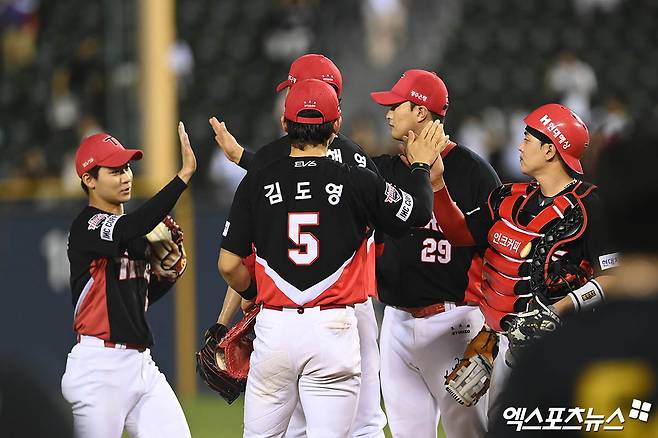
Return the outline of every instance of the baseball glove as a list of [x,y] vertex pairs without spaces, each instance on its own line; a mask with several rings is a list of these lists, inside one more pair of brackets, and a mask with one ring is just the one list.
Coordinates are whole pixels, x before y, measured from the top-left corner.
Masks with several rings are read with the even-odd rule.
[[541,337],[556,330],[562,323],[561,319],[550,306],[548,306],[536,297],[529,304],[528,311],[512,315],[506,316],[504,322],[505,334],[509,341],[509,348],[505,355],[505,360],[508,366],[512,367],[517,363],[518,358],[522,351]]
[[160,280],[164,278],[171,282],[175,282],[184,272],[187,264],[187,259],[185,249],[183,245],[183,231],[171,216],[167,215],[164,220],[157,225],[146,237],[149,244],[149,260],[151,268],[151,272]]
[[497,354],[498,346],[498,337],[497,333],[485,326],[468,344],[463,357],[446,377],[446,391],[459,403],[466,406],[474,406],[489,388],[494,359]]
[[256,306],[246,313],[242,320],[229,330],[221,324],[215,324],[205,332],[205,343],[202,349],[196,354],[197,372],[207,385],[222,396],[229,404],[236,400],[244,389],[249,369],[249,360],[253,347],[253,341],[255,337],[254,326],[260,307]]

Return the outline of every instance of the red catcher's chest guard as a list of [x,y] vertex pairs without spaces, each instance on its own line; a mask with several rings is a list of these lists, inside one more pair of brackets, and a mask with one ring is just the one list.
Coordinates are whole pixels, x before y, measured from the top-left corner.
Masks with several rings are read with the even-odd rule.
[[[539,188],[537,182],[526,184],[507,184],[491,193],[488,201],[490,212],[495,221],[488,234],[489,247],[485,250],[482,285],[484,299],[480,301],[480,307],[489,326],[497,331],[505,331],[500,322],[507,314],[524,311],[530,298],[538,294],[554,300],[561,297],[551,296],[551,288],[556,282],[549,273],[550,264],[567,254],[560,247],[581,237],[587,225],[587,214],[582,201],[596,186],[581,182],[576,183],[571,191],[556,198],[526,225],[519,224],[519,214],[529,199]],[[577,268],[591,275],[591,268],[582,262]],[[574,280],[573,276],[565,280]],[[578,276],[578,283],[582,282]]]

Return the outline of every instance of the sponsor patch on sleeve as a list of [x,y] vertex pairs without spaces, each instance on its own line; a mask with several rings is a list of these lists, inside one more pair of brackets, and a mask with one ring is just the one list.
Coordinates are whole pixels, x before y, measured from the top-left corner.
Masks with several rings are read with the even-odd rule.
[[116,224],[120,217],[124,215],[109,215],[105,220],[102,225],[100,231],[100,236],[102,240],[109,241],[113,241],[113,232]]
[[98,213],[91,217],[88,222],[88,230],[96,230],[105,220],[109,215],[107,214],[102,213]]
[[393,185],[387,182],[386,181],[385,196],[384,202],[389,203],[396,203],[400,201],[401,197],[401,195],[398,189]]
[[604,270],[618,266],[621,260],[621,257],[619,253],[614,253],[610,254],[599,256],[599,262],[601,270]]
[[225,237],[227,236],[230,226],[230,222],[227,220],[225,224],[224,229],[222,233],[222,236]]
[[413,197],[404,191],[399,191],[401,192],[402,200],[401,206],[395,216],[403,221],[407,221],[411,215],[413,208]]

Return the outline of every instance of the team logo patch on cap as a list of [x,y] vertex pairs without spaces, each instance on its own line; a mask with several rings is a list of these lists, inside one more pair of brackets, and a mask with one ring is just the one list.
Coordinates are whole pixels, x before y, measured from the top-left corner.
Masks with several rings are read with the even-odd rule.
[[410,92],[410,96],[413,97],[414,97],[425,102],[428,100],[428,97],[425,95],[414,90],[411,90]]
[[397,188],[391,184],[387,182],[386,185],[384,202],[389,203],[396,203],[400,201],[401,197],[401,195]]

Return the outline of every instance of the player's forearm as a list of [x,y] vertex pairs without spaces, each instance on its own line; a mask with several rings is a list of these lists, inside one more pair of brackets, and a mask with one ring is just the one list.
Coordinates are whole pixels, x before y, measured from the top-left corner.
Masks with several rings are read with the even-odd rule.
[[118,233],[120,241],[127,241],[147,234],[172,210],[180,196],[187,186],[177,175],[172,181],[163,188],[154,196],[143,204],[135,211],[122,217],[117,223],[115,232]]
[[457,246],[471,246],[475,245],[475,241],[469,229],[464,215],[451,198],[447,188],[445,185],[433,194],[433,211],[443,233],[452,245]]
[[240,308],[241,306],[242,298],[235,290],[228,286],[226,293],[221,311],[218,318],[217,322],[225,326],[229,325]]
[[243,148],[242,151],[241,155],[237,162],[238,165],[245,170],[249,170],[252,161],[255,154],[255,153],[247,150]]
[[417,164],[411,166],[411,171],[409,189],[409,193],[413,198],[413,208],[407,223],[412,226],[422,227],[430,221],[432,210],[433,196],[429,176],[429,169],[425,166],[421,167]]
[[220,273],[228,285],[244,298],[251,299],[252,298],[244,296],[244,291],[250,287],[251,283],[251,277],[249,272],[242,262],[242,257],[239,256],[223,248],[221,248],[218,264],[218,268]]
[[571,292],[565,297],[553,305],[555,312],[561,316],[574,312],[578,312],[584,310],[590,310],[601,304],[605,298],[605,294],[604,290],[610,288],[614,281],[614,276],[610,275],[602,275],[594,278],[581,287]]

